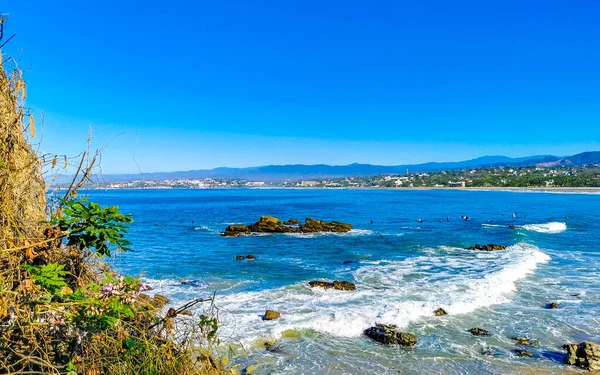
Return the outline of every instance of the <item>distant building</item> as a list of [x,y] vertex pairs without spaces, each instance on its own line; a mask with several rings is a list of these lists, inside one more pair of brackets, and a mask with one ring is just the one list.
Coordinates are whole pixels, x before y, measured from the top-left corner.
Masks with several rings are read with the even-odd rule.
[[301,186],[306,187],[312,187],[317,186],[319,182],[314,180],[309,180],[305,181],[301,181]]

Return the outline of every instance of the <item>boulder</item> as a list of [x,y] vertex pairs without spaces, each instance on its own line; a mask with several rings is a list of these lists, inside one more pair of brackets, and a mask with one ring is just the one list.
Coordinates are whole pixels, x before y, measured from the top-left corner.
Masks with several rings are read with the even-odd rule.
[[249,254],[247,255],[246,255],[245,259],[248,260],[254,260],[257,258],[253,255]]
[[435,316],[442,316],[447,315],[447,313],[444,309],[440,308],[438,308],[438,309],[434,311]]
[[335,281],[331,282],[321,281],[316,280],[314,281],[310,281],[309,284],[310,287],[320,287],[326,289],[330,289],[332,288],[337,290],[352,291],[356,290],[355,284],[348,281]]
[[468,250],[489,251],[495,251],[502,250],[506,249],[506,246],[499,245],[493,244],[475,244],[477,245],[466,248]]
[[245,258],[245,256],[239,255],[237,255],[236,258],[236,260],[244,260]]
[[334,281],[333,284],[333,288],[337,290],[354,291],[356,290],[356,288],[355,284],[347,281]]
[[555,302],[550,303],[546,304],[546,308],[549,309],[556,309],[560,307],[559,303]]
[[532,355],[533,355],[531,351],[524,349],[517,349],[513,350],[513,352],[516,355],[520,357],[532,357]]
[[480,328],[471,328],[470,331],[471,334],[475,336],[486,336],[490,333],[488,331]]
[[242,235],[246,235],[251,234],[251,232],[247,225],[229,225],[222,234],[224,236],[229,236],[233,237]]
[[376,325],[365,330],[364,334],[374,340],[387,345],[398,345],[410,347],[416,345],[417,341],[416,335],[409,333],[397,332],[397,326],[393,325],[377,324]]
[[287,225],[299,225],[300,223],[299,221],[293,218],[290,218],[290,219],[282,224]]
[[590,342],[583,342],[579,344],[567,344],[562,347],[568,351],[564,360],[568,364],[591,370],[600,370],[600,345]]
[[513,225],[509,225],[509,229],[514,230],[521,228],[519,227],[521,226]]
[[263,320],[272,320],[279,319],[281,315],[278,311],[270,310],[266,310],[266,311],[263,317]]

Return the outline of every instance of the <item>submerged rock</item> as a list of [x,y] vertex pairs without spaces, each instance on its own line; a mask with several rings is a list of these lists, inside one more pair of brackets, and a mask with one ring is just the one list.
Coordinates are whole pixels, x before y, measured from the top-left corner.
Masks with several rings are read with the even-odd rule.
[[397,326],[393,325],[377,324],[376,325],[365,330],[364,334],[374,340],[382,343],[387,345],[391,345],[412,346],[416,345],[417,341],[416,335],[409,333],[397,332]]
[[532,357],[533,355],[531,351],[523,349],[516,349],[512,351],[516,355],[520,357]]
[[469,330],[472,335],[479,336],[486,336],[490,333],[488,331],[480,328],[472,328]]
[[556,302],[554,302],[546,304],[546,308],[549,309],[558,309],[560,305],[560,304]]
[[514,230],[521,228],[519,227],[521,226],[513,225],[509,225],[509,229]]
[[241,255],[237,255],[236,257],[236,260],[254,260],[257,258],[253,255],[249,254],[245,256]]
[[442,316],[447,315],[447,312],[442,308],[438,308],[438,309],[434,311],[435,316]]
[[355,291],[356,287],[354,283],[347,281],[335,281],[331,282],[321,281],[316,280],[314,281],[310,281],[309,284],[310,287],[320,287],[326,289],[330,289],[332,288],[338,290],[351,291]]
[[583,342],[579,344],[567,344],[562,347],[568,351],[564,360],[568,364],[591,370],[600,370],[600,345],[590,342]]
[[266,311],[263,317],[263,320],[272,320],[279,319],[281,315],[278,311],[270,310],[266,310]]
[[532,339],[525,337],[513,337],[512,339],[516,341],[516,344],[520,345],[529,346],[539,346],[539,342],[538,340]]
[[499,245],[493,244],[475,244],[477,245],[466,248],[468,250],[489,251],[494,251],[505,250],[506,246]]
[[256,223],[249,225],[229,225],[222,234],[224,236],[234,236],[247,235],[253,233],[308,233],[331,232],[341,233],[351,231],[352,225],[335,221],[327,222],[309,218],[305,219],[305,224],[301,224],[296,220],[292,218],[286,222],[282,222],[277,218],[269,216],[262,216]]

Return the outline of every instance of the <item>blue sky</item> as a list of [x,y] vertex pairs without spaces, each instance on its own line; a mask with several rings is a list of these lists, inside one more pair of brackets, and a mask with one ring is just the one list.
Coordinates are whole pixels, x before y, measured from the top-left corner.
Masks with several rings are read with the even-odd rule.
[[346,164],[356,162],[388,165],[432,161],[452,161],[492,154],[519,156],[538,154],[564,155],[600,148],[600,2],[596,1],[348,1],[104,1],[100,2],[5,0],[0,11],[10,14],[7,32],[18,34],[4,51],[19,57],[28,82],[28,104],[37,114],[44,110],[45,123],[41,147],[46,152],[75,155],[85,148],[88,129],[93,127],[93,147],[104,147],[103,172],[113,173],[146,172],[296,163]]

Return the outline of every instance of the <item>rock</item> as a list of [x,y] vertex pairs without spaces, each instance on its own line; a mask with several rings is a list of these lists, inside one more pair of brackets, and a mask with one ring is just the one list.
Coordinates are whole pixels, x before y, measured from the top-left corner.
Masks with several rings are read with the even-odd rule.
[[520,357],[532,357],[532,352],[528,350],[522,349],[517,349],[513,350],[513,353]]
[[516,341],[516,344],[520,345],[529,346],[539,346],[539,341],[537,340],[532,339],[524,337],[513,337],[512,339]]
[[376,325],[365,330],[364,334],[374,340],[382,343],[388,345],[397,345],[406,346],[410,347],[416,345],[417,341],[416,335],[409,333],[397,332],[397,326],[393,325],[377,324]]
[[558,309],[560,305],[556,302],[554,302],[546,304],[546,308],[549,309]]
[[470,331],[471,334],[475,336],[486,336],[489,334],[488,331],[480,328],[471,328]]
[[590,342],[583,342],[579,344],[567,344],[562,347],[568,351],[564,360],[568,364],[591,370],[600,370],[600,345]]
[[477,244],[474,246],[472,246],[465,249],[470,250],[489,251],[495,251],[502,250],[506,249],[506,246],[504,246],[493,244]]
[[249,225],[229,225],[222,234],[224,236],[232,236],[232,237],[254,233],[306,233],[329,232],[347,232],[352,229],[352,225],[335,221],[327,222],[309,218],[306,219],[305,224],[301,224],[296,220],[291,218],[286,222],[282,222],[277,218],[269,216],[262,216],[256,223]]
[[247,225],[229,225],[222,234],[224,236],[231,236],[233,237],[243,235],[247,235],[251,234],[251,232]]
[[278,319],[280,318],[280,314],[278,311],[270,310],[266,310],[266,311],[263,317],[263,320],[273,320]]
[[435,316],[442,316],[447,315],[447,313],[444,309],[440,308],[438,308],[438,309],[434,311]]
[[513,225],[509,225],[509,229],[514,230],[521,228],[519,227],[521,226]]
[[257,258],[253,255],[249,254],[247,255],[246,255],[245,259],[248,260],[254,260]]
[[333,288],[337,290],[354,291],[356,290],[356,288],[355,284],[347,281],[334,281],[333,284]]
[[244,260],[245,258],[245,256],[239,255],[237,257],[236,255],[236,260]]
[[356,290],[355,284],[347,281],[335,281],[331,282],[321,281],[316,280],[314,281],[310,281],[309,284],[310,287],[320,287],[326,289],[330,289],[332,288],[337,290],[352,291]]
[[151,303],[152,303],[153,306],[160,309],[166,306],[169,302],[168,298],[162,295],[156,294],[155,294]]

